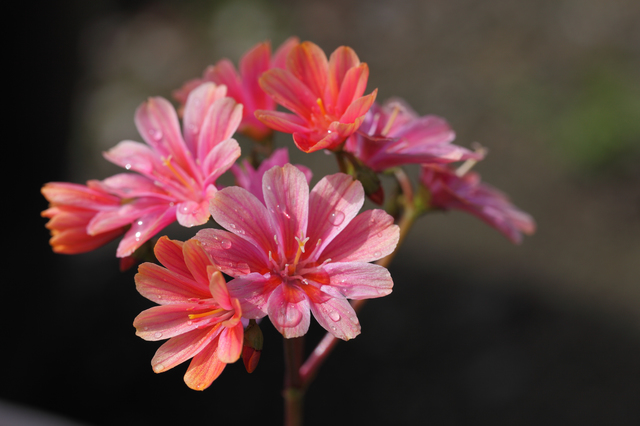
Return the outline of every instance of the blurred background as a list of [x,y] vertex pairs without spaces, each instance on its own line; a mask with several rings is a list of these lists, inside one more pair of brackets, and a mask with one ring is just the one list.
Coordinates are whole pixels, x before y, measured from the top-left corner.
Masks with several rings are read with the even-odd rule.
[[[10,115],[7,159],[11,156],[29,167],[9,189],[7,219],[11,252],[2,265],[19,273],[4,275],[2,360],[5,370],[0,387],[0,425],[87,425],[210,424],[226,422],[282,424],[282,342],[268,322],[264,323],[265,349],[258,369],[249,376],[240,363],[234,364],[204,393],[191,391],[181,382],[186,365],[157,376],[149,363],[159,344],[138,339],[131,324],[137,313],[153,305],[136,292],[131,271],[119,273],[114,244],[84,255],[66,256],[51,253],[44,219],[37,214],[48,206],[38,189],[46,182],[100,180],[120,171],[100,155],[123,139],[141,140],[133,124],[134,109],[149,96],[171,97],[171,92],[225,56],[236,63],[244,52],[260,41],[271,39],[274,48],[292,34],[317,43],[329,54],[339,45],[350,45],[371,69],[367,92],[378,87],[378,100],[401,96],[419,113],[445,116],[457,133],[457,144],[469,147],[475,141],[488,148],[488,158],[475,167],[485,181],[509,193],[514,203],[537,220],[538,232],[517,247],[475,218],[455,212],[427,216],[418,222],[390,269],[396,285],[391,296],[369,302],[359,314],[364,332],[356,340],[339,344],[307,393],[306,424],[403,424],[640,425],[640,4],[635,0],[540,0],[536,1],[400,0],[70,1],[18,7],[15,34],[5,42],[10,53]],[[291,161],[312,167],[316,178],[338,171],[334,159],[323,154],[301,155],[286,134],[276,144],[290,147]],[[15,226],[15,204],[27,201],[26,226]],[[310,349],[324,333],[313,323],[307,341]],[[166,231],[173,238],[187,239],[193,234],[173,226]]]

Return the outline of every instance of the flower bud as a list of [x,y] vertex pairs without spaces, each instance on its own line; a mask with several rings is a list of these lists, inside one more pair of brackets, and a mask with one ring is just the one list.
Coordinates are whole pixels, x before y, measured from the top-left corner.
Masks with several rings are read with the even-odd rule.
[[263,346],[263,335],[260,328],[255,320],[253,318],[246,328],[244,334],[244,344],[242,354],[243,362],[248,373],[252,373],[256,368],[258,364]]

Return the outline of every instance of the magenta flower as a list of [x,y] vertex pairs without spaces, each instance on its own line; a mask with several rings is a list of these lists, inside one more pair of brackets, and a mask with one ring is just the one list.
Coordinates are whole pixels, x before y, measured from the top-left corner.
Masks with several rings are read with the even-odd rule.
[[[287,148],[281,148],[275,150],[270,157],[261,162],[260,166],[256,170],[247,159],[242,161],[242,167],[235,163],[230,170],[235,176],[237,185],[247,190],[259,199],[264,204],[262,184],[264,174],[270,169],[275,166],[283,166],[289,162],[289,157]],[[304,173],[308,184],[311,181],[312,173],[310,169],[302,165],[295,165],[298,169]]]
[[323,149],[337,149],[353,133],[357,130],[376,97],[377,89],[363,97],[369,74],[367,63],[361,63],[357,55],[351,48],[343,46],[336,49],[331,55],[328,61],[322,49],[313,43],[307,41],[293,47],[287,56],[286,69],[272,69],[264,73],[259,81],[262,88],[279,104],[292,111],[294,114],[275,111],[258,110],[255,114],[258,119],[274,130],[292,134],[296,144],[303,152],[311,152]]
[[438,165],[423,165],[421,169],[420,181],[430,191],[429,207],[446,210],[455,209],[465,211],[479,218],[502,233],[515,244],[519,244],[522,239],[522,233],[529,235],[534,234],[536,226],[532,217],[526,213],[516,208],[505,194],[494,188],[481,182],[480,176],[473,172],[468,172],[461,176],[446,166]]
[[104,154],[106,159],[138,174],[118,174],[101,182],[105,189],[127,201],[117,210],[99,212],[86,231],[93,235],[131,224],[117,251],[118,258],[127,256],[166,226],[176,220],[182,225],[188,227],[204,224],[209,218],[208,203],[217,190],[215,182],[218,177],[230,168],[240,154],[240,147],[232,137],[240,121],[242,106],[226,96],[226,87],[206,82],[191,93],[186,104],[181,135],[177,114],[172,105],[161,97],[151,98],[137,109],[135,117],[136,126],[148,145],[131,141],[123,141]]
[[161,237],[154,249],[157,258],[164,267],[151,263],[142,264],[135,279],[137,289],[144,297],[161,305],[145,310],[135,318],[134,323],[137,335],[146,340],[153,341],[168,339],[157,351],[151,362],[153,369],[156,373],[166,371],[187,360],[193,358],[184,377],[186,384],[193,390],[204,390],[219,376],[227,364],[235,362],[242,353],[244,330],[241,320],[241,308],[237,299],[230,297],[224,278],[209,255],[203,250],[200,243],[194,240],[183,242],[170,240],[166,237]]
[[54,252],[65,254],[76,254],[91,251],[111,241],[124,233],[126,229],[122,226],[113,228],[105,232],[90,234],[87,230],[100,212],[113,212],[119,210],[121,203],[120,198],[104,191],[100,182],[93,180],[84,185],[58,182],[47,183],[42,187],[41,192],[50,203],[49,208],[41,213],[42,217],[50,218],[45,227],[51,231],[50,244]]
[[257,44],[242,57],[239,64],[239,74],[232,62],[227,59],[222,59],[213,66],[209,66],[204,72],[202,78],[190,80],[180,89],[174,92],[174,96],[181,104],[185,104],[189,93],[202,82],[212,82],[218,85],[227,85],[227,95],[243,105],[243,114],[242,121],[239,127],[239,131],[260,142],[273,131],[254,116],[255,110],[274,110],[276,106],[274,101],[259,87],[258,80],[265,71],[274,68],[284,68],[287,54],[299,41],[297,37],[290,37],[280,46],[272,57],[271,52],[271,43],[267,41]]
[[348,175],[340,173],[324,177],[310,192],[304,174],[295,167],[289,164],[282,167],[274,167],[265,173],[262,185],[265,205],[244,188],[229,187],[217,192],[211,204],[211,215],[225,230],[207,229],[199,231],[196,237],[224,273],[235,278],[228,283],[230,294],[239,299],[246,318],[261,318],[268,315],[275,328],[287,338],[303,336],[310,326],[310,312],[322,326],[336,337],[346,340],[356,337],[360,332],[360,325],[353,309],[347,299],[364,299],[384,296],[392,291],[393,282],[386,268],[370,263],[391,253],[398,243],[399,229],[392,217],[382,210],[370,210],[357,215],[364,201],[364,192],[361,184]]
[[405,102],[398,100],[386,101],[382,106],[376,103],[371,107],[358,131],[349,137],[345,145],[345,150],[351,152],[367,166],[377,172],[383,171],[389,168],[409,164],[438,163],[447,163],[469,159],[482,160],[482,155],[451,143],[455,138],[455,134],[446,121],[439,117],[431,115],[419,117]]

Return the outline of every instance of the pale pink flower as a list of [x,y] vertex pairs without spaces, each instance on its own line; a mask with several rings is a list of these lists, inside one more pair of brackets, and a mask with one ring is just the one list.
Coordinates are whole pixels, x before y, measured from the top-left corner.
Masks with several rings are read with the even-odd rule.
[[367,166],[377,172],[383,171],[389,168],[410,164],[437,163],[447,163],[470,159],[481,160],[483,155],[450,143],[455,139],[455,133],[444,119],[434,115],[418,116],[405,102],[398,100],[390,100],[381,105],[374,103],[358,131],[349,137],[343,149],[352,153]]
[[264,73],[260,79],[260,86],[277,102],[295,114],[273,111],[256,110],[256,117],[274,130],[292,134],[296,144],[303,152],[312,152],[322,149],[337,150],[345,139],[357,130],[376,97],[377,89],[363,97],[369,74],[367,63],[361,63],[355,52],[350,47],[342,46],[334,51],[328,60],[322,49],[313,43],[307,41],[293,47],[287,56],[286,69],[272,69]]
[[45,227],[50,230],[51,235],[50,244],[54,252],[65,254],[76,254],[91,251],[111,241],[124,233],[126,229],[122,226],[101,233],[89,234],[87,230],[91,223],[100,212],[111,212],[116,211],[120,208],[121,202],[120,198],[110,194],[103,190],[99,181],[91,180],[84,185],[60,182],[47,183],[42,187],[41,192],[50,203],[49,208],[41,213],[42,217],[50,218]]
[[479,175],[474,172],[467,172],[460,176],[454,170],[442,165],[423,165],[421,169],[420,181],[430,192],[429,206],[433,208],[447,210],[453,209],[465,211],[479,218],[502,233],[515,244],[519,244],[522,240],[522,233],[530,235],[535,232],[536,224],[531,216],[515,207],[504,193],[482,182]]
[[391,253],[398,243],[399,229],[392,217],[382,210],[370,210],[357,215],[364,201],[364,193],[361,183],[346,174],[340,173],[324,177],[310,192],[304,174],[295,167],[288,164],[283,167],[274,167],[265,173],[262,184],[265,204],[241,187],[229,187],[217,192],[211,204],[211,216],[226,230],[206,229],[198,232],[196,236],[223,272],[235,278],[228,283],[230,295],[239,298],[245,318],[261,318],[268,315],[275,328],[287,338],[303,336],[309,328],[311,312],[321,326],[337,337],[348,341],[360,333],[360,325],[355,312],[347,299],[364,299],[384,296],[392,291],[393,282],[386,268],[370,263]]
[[227,95],[243,105],[243,116],[239,131],[259,141],[273,132],[253,115],[256,110],[274,110],[276,106],[275,102],[259,87],[258,80],[263,73],[272,68],[284,68],[286,56],[293,47],[299,43],[299,38],[291,37],[284,42],[276,51],[272,57],[271,52],[271,45],[269,41],[258,43],[241,58],[238,72],[231,61],[227,59],[222,59],[213,66],[207,67],[203,74],[202,78],[187,81],[181,89],[174,91],[173,95],[181,104],[185,104],[189,93],[202,82],[212,82],[219,85],[227,85]]
[[227,364],[235,362],[242,353],[244,329],[241,320],[241,308],[237,299],[230,297],[224,278],[209,255],[203,250],[200,243],[194,240],[183,242],[170,240],[166,237],[161,237],[155,247],[156,257],[163,266],[151,263],[141,264],[135,279],[137,290],[146,298],[161,305],[145,310],[135,318],[134,323],[137,335],[146,340],[153,341],[168,339],[157,351],[151,362],[153,369],[156,373],[166,371],[187,360],[193,358],[184,377],[186,384],[194,390],[204,390],[219,376]]
[[130,224],[131,228],[120,243],[117,252],[118,258],[127,256],[162,229],[176,220],[182,225],[188,227],[204,224],[209,218],[208,203],[217,190],[215,180],[231,167],[240,154],[240,147],[232,137],[241,119],[242,106],[226,95],[226,87],[206,82],[192,92],[187,100],[181,133],[176,111],[168,101],[159,97],[151,98],[137,109],[134,122],[147,145],[131,141],[123,141],[104,154],[106,159],[138,174],[123,173],[104,180],[103,188],[127,201],[118,210],[100,212],[87,229],[89,234],[101,233]]
[[[289,162],[289,157],[287,147],[274,150],[272,155],[260,163],[258,169],[254,168],[246,158],[242,162],[242,166],[235,164],[232,166],[231,171],[235,176],[237,185],[247,190],[257,197],[260,201],[264,203],[262,187],[262,182],[264,174],[270,169],[275,166],[283,166]],[[295,165],[298,169],[304,173],[308,184],[312,177],[312,173],[310,169],[302,165]]]

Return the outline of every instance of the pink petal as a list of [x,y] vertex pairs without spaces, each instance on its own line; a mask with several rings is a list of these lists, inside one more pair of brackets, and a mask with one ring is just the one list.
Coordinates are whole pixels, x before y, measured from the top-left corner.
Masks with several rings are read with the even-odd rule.
[[244,96],[241,79],[232,63],[227,59],[222,59],[214,66],[210,66],[204,71],[203,78],[208,81],[211,81],[219,85],[225,85],[227,88],[227,96],[231,97],[240,103],[244,103]]
[[[182,241],[172,240],[165,236],[162,236],[157,242],[154,248],[154,253],[157,259],[163,266],[171,271],[182,275],[191,279],[192,276],[185,262],[183,251],[183,247],[184,243]],[[206,293],[201,293],[207,298]]]
[[315,99],[322,98],[327,84],[328,62],[325,54],[321,48],[312,42],[306,41],[292,48],[287,58],[286,68],[314,94]]
[[324,177],[312,190],[309,197],[309,222],[307,235],[314,244],[321,238],[321,249],[317,251],[319,253],[352,221],[364,203],[364,191],[360,182],[345,174],[339,173]]
[[360,325],[354,310],[347,300],[339,298],[331,298],[322,303],[315,303],[311,300],[310,308],[315,318],[321,326],[336,337],[345,340],[349,340],[354,338],[360,334]]
[[216,338],[220,331],[220,327],[208,327],[203,329],[196,329],[184,334],[171,338],[160,347],[152,359],[151,363],[155,372],[158,373],[166,371],[196,355],[208,346],[218,347]]
[[202,162],[208,155],[213,148],[217,146],[220,142],[228,139],[234,134],[242,119],[242,104],[238,104],[232,99],[228,97],[222,99],[218,99],[211,105],[203,122],[198,141],[197,157]]
[[145,242],[151,238],[161,230],[176,220],[176,207],[167,206],[167,207],[160,207],[154,211],[138,219],[129,230],[119,244],[116,255],[119,257],[125,257],[130,255]]
[[270,68],[271,56],[271,47],[269,42],[264,42],[258,44],[246,53],[241,59],[239,65],[240,73],[242,77],[242,83],[246,94],[248,94],[245,99],[245,107],[250,110],[261,109],[273,109],[273,102],[269,96],[262,90],[258,83],[258,80],[262,74]]
[[198,328],[195,324],[188,319],[194,304],[190,304],[180,303],[153,307],[142,312],[135,318],[133,324],[136,329],[136,335],[147,341],[156,341],[170,338],[187,333]]
[[253,319],[263,318],[267,314],[267,304],[270,296],[274,289],[281,285],[281,280],[273,277],[266,277],[258,273],[251,273],[229,281],[227,284],[231,297],[237,298],[240,302],[242,310],[242,314],[244,318]]
[[[345,77],[350,70],[360,65],[360,61],[354,50],[345,46],[340,46],[330,56],[328,66],[329,69],[327,91],[328,89],[328,96],[325,96],[325,100],[335,106],[339,103],[338,99]],[[364,83],[366,87],[366,81],[368,77],[368,68]],[[361,96],[364,91],[364,86],[361,93],[355,97]],[[337,108],[343,112],[344,109]]]
[[305,238],[307,231],[309,200],[309,187],[304,174],[294,166],[287,164],[282,167],[275,166],[264,174],[262,188],[266,205],[274,222],[278,239],[278,245],[283,247],[286,258],[293,258],[298,250],[298,245],[295,238]]
[[182,137],[176,112],[172,105],[165,99],[160,97],[150,98],[137,109],[135,115],[135,122],[139,132],[146,142],[155,149],[160,156],[165,158],[171,156],[183,170],[192,170],[192,162],[187,153],[188,151]]
[[203,183],[203,187],[215,183],[218,177],[231,168],[241,154],[241,150],[239,145],[235,139],[228,139],[221,142],[210,150],[207,156],[202,161],[201,168],[203,172],[205,179]]
[[193,358],[184,377],[184,380],[188,387],[194,390],[204,390],[209,387],[214,380],[222,373],[227,364],[221,361],[217,355],[217,342],[215,341],[208,345],[199,353]]
[[260,271],[267,272],[265,266],[268,260],[267,254],[250,242],[240,236],[222,230],[212,229],[206,229],[199,231],[194,238],[201,242],[204,248],[212,257],[217,266],[226,274],[235,277],[244,275],[250,271]]
[[210,211],[213,218],[220,226],[246,240],[267,254],[269,250],[277,254],[277,248],[274,237],[278,232],[271,223],[267,209],[257,198],[244,189],[237,187],[227,187],[216,193],[210,203]]
[[[356,119],[361,118],[363,119],[364,116],[371,107],[377,95],[377,88],[371,94],[361,97],[352,102],[348,107],[344,113],[340,118],[340,123],[352,123],[356,122]],[[360,119],[360,124],[362,121]]]
[[177,204],[176,209],[176,217],[179,224],[185,227],[191,227],[205,224],[208,220],[210,215],[208,210],[209,200],[206,199],[200,202],[188,201]]
[[375,264],[360,262],[330,262],[324,266],[325,271],[330,275],[330,284],[322,287],[321,290],[336,297],[352,299],[365,299],[381,297],[392,293],[393,282],[388,270],[381,266]]
[[183,129],[183,134],[186,145],[192,155],[196,156],[198,152],[197,147],[203,124],[209,113],[211,105],[216,101],[224,98],[227,91],[227,87],[223,85],[216,86],[216,84],[207,82],[197,87],[190,93],[184,108]]
[[274,130],[286,133],[303,132],[309,132],[308,123],[296,115],[288,113],[276,111],[257,110],[255,113],[256,118],[269,127]]
[[309,106],[315,105],[318,98],[308,87],[293,75],[290,71],[281,69],[271,69],[263,74],[259,81],[261,88],[274,99],[274,101],[307,120],[311,118],[312,111]]
[[137,290],[141,295],[150,300],[162,305],[175,304],[185,304],[189,298],[205,299],[211,297],[208,286],[204,286],[195,281],[193,278],[182,275],[181,271],[172,271],[155,264],[149,263],[143,263],[139,268],[138,273],[135,277],[135,281]]
[[273,56],[272,61],[272,67],[277,68],[286,69],[286,59],[288,55],[292,48],[299,44],[299,38],[294,36],[293,36],[284,41],[276,51]]
[[[190,274],[197,283],[204,288],[209,288],[210,282],[209,275],[207,269],[209,266],[213,265],[213,261],[203,248],[200,242],[193,239],[189,239],[183,245],[183,252],[185,264],[189,270]],[[207,296],[208,299],[211,296]]]
[[64,205],[96,210],[99,210],[107,206],[118,206],[121,200],[117,197],[88,187],[84,185],[62,182],[51,182],[44,185],[40,191],[51,204]]
[[220,334],[218,341],[218,350],[217,355],[220,360],[225,363],[232,363],[238,360],[241,354],[243,346],[244,328],[240,321],[235,327],[224,327]]
[[87,234],[93,235],[119,228],[126,225],[139,222],[142,217],[162,211],[166,210],[170,205],[171,200],[161,199],[147,197],[136,199],[132,203],[123,204],[120,208],[105,211],[101,211],[96,214],[87,226]]
[[339,94],[336,105],[335,112],[336,115],[341,116],[354,101],[363,95],[366,88],[369,72],[368,66],[364,63],[359,66],[351,69],[346,75]]
[[267,309],[270,320],[276,329],[286,338],[293,338],[303,336],[308,330],[310,323],[310,311],[309,302],[305,293],[295,287],[283,284],[275,288],[269,297],[267,305]]
[[129,141],[122,141],[108,151],[103,153],[104,158],[113,163],[128,170],[136,171],[147,176],[152,176],[155,170],[161,169],[161,160],[156,152],[146,145],[137,142]]
[[154,197],[164,199],[168,201],[173,201],[172,197],[156,185],[154,181],[144,176],[132,173],[120,173],[105,179],[100,182],[100,187],[109,192],[117,195],[122,198],[127,199],[138,197]]
[[221,272],[217,268],[216,266],[210,265],[206,269],[210,273],[209,286],[211,297],[215,303],[225,310],[230,311],[235,309],[231,301],[225,279]]
[[334,262],[350,262],[354,261],[367,262],[375,261],[392,253],[396,247],[399,239],[399,227],[394,224],[393,217],[382,210],[368,210],[360,214],[346,226],[342,232],[323,250],[321,260],[330,258]]

